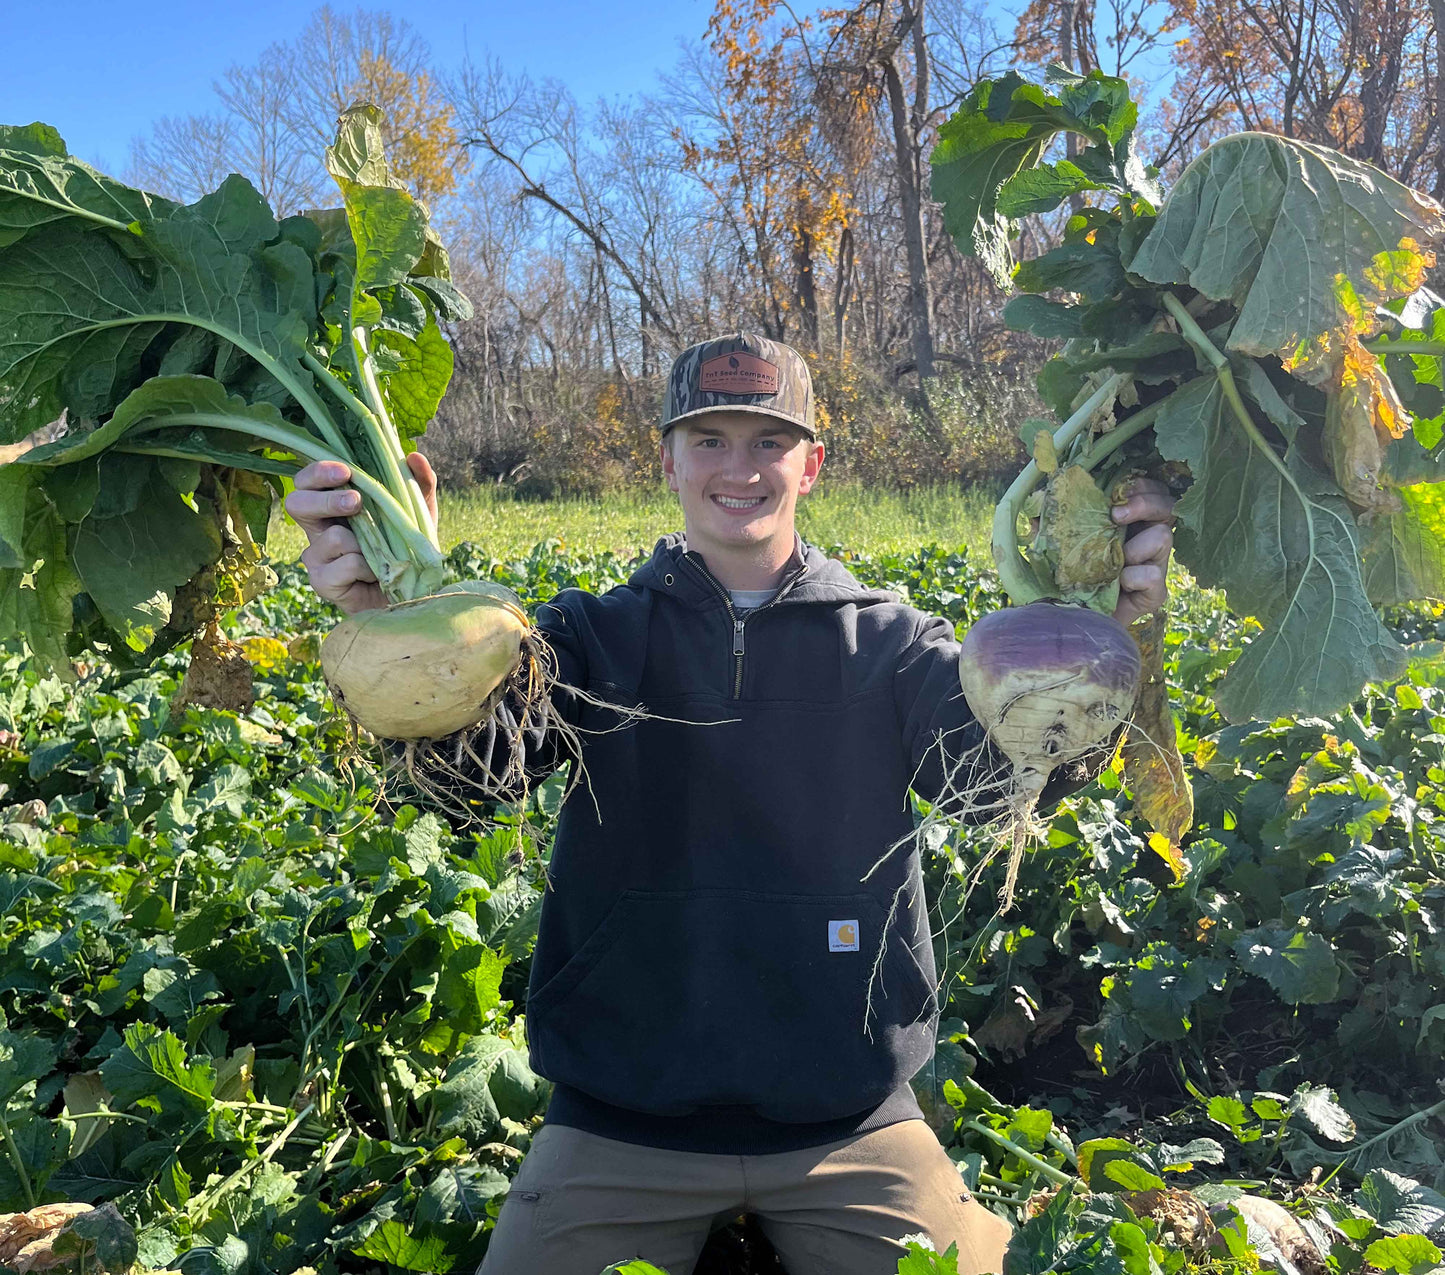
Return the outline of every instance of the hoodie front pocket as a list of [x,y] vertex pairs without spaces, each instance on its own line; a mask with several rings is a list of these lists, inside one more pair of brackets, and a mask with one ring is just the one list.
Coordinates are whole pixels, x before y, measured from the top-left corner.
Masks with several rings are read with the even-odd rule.
[[615,1105],[660,1114],[683,1114],[701,1105],[744,1105],[778,1121],[821,1121],[860,1112],[882,1100],[924,1063],[932,1048],[933,989],[899,927],[884,933],[885,910],[871,894],[787,895],[748,891],[706,889],[664,892],[625,891],[597,929],[528,1003],[529,1039],[543,1073]]

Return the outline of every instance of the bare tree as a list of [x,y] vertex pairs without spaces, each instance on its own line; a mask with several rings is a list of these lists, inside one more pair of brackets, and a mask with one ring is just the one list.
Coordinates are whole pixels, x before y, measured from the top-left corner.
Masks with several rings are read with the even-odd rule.
[[443,101],[429,73],[429,46],[407,23],[388,14],[359,10],[343,16],[325,5],[314,13],[294,40],[272,43],[251,66],[232,65],[213,86],[220,107],[216,113],[161,121],[151,137],[132,144],[130,176],[139,183],[179,198],[191,199],[214,186],[214,174],[235,171],[248,178],[282,216],[336,198],[322,161],[340,112],[357,99],[372,100],[387,113],[389,150],[395,166],[413,189],[428,197],[449,192],[454,183],[457,156],[449,102]]

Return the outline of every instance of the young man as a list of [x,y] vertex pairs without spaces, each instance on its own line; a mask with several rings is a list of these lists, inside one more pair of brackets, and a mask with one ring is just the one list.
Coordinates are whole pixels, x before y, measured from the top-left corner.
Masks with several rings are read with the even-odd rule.
[[[582,731],[588,784],[566,801],[556,834],[526,1010],[532,1066],[555,1083],[550,1108],[506,1200],[481,1275],[595,1275],[611,1262],[640,1256],[678,1275],[689,1275],[715,1219],[753,1212],[791,1275],[879,1275],[896,1270],[903,1235],[925,1232],[941,1250],[957,1242],[962,1273],[998,1272],[1010,1229],[973,1200],[921,1113],[908,1083],[935,1049],[935,971],[917,850],[886,851],[911,831],[907,788],[937,799],[948,762],[982,741],[961,694],[952,624],[868,589],[796,535],[795,503],[815,485],[822,463],[807,364],[789,347],[743,333],[689,348],[673,364],[663,415],[662,466],[682,508],[685,533],[665,536],[627,584],[600,597],[567,590],[536,617],[556,653],[562,680],[607,703],[645,707],[653,716],[618,729],[618,715],[557,692],[562,714]],[[303,558],[317,592],[350,612],[383,602],[343,518],[360,507],[342,465],[303,469],[286,506],[311,539]],[[1161,486],[1146,483],[1115,516],[1140,532],[1128,539],[1119,618],[1125,622],[1163,604],[1172,503]],[[529,738],[529,765],[540,776],[558,762],[555,740]],[[411,468],[431,500],[436,486],[428,464],[414,455]]]

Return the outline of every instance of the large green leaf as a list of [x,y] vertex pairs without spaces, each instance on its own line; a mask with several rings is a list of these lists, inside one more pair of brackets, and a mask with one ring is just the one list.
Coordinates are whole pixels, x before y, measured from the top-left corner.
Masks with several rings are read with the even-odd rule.
[[65,639],[73,625],[73,601],[85,588],[70,563],[66,525],[51,502],[41,490],[32,487],[27,496],[24,534],[19,556],[24,564],[21,568],[0,571],[0,640],[14,636],[22,637],[43,666],[69,680],[73,680]]
[[1422,484],[1397,491],[1403,508],[1391,514],[1378,516],[1363,527],[1362,542],[1365,586],[1372,604],[1383,606],[1424,599],[1445,599],[1445,487],[1434,484]]
[[136,651],[145,650],[169,619],[174,591],[217,562],[223,550],[225,514],[212,500],[190,500],[200,470],[196,464],[176,470],[176,455],[221,466],[289,474],[298,466],[245,451],[246,434],[216,427],[218,423],[287,428],[286,422],[271,404],[250,405],[213,379],[197,376],[153,377],[129,394],[104,425],[67,434],[55,442],[29,451],[13,466],[0,471],[0,543],[14,511],[8,474],[52,470],[27,503],[23,565],[44,561],[31,586],[15,591],[14,612],[0,611],[0,632],[18,631],[47,664],[58,668],[65,637],[75,625],[70,600],[83,589],[115,635]]
[[[1029,84],[1014,72],[995,80],[981,80],[942,127],[931,157],[933,197],[943,204],[945,225],[963,253],[979,256],[1001,286],[1007,286],[1014,265],[1009,244],[1013,218],[1054,208],[1073,194],[1101,188],[1156,203],[1159,195],[1132,147],[1137,115],[1126,81],[1095,71],[1084,77],[1055,67],[1049,73],[1050,88]],[[1091,143],[1075,160],[1039,166],[1047,145],[1061,132],[1079,134]]]
[[169,200],[118,183],[68,154],[64,141],[55,129],[40,122],[24,126],[0,126],[0,247],[11,244],[36,227],[72,217],[90,225],[122,230],[133,222],[166,215],[175,207]]
[[387,1220],[353,1250],[356,1255],[384,1263],[388,1266],[416,1272],[431,1272],[441,1275],[451,1270],[455,1260],[444,1237],[437,1235],[416,1236],[411,1233],[400,1221]]
[[1231,722],[1298,714],[1327,715],[1350,701],[1364,681],[1392,678],[1404,668],[1404,654],[1373,611],[1362,577],[1354,518],[1334,487],[1292,451],[1284,462],[1254,444],[1231,414],[1221,382],[1213,373],[1195,379],[1170,398],[1154,423],[1157,445],[1164,458],[1186,462],[1195,482],[1176,508],[1179,524],[1175,545],[1180,560],[1203,585],[1223,588],[1235,613],[1255,617],[1264,625],[1232,667],[1216,692],[1219,709]]
[[[1424,266],[1422,256],[1445,231],[1445,209],[1364,162],[1298,140],[1246,132],[1213,144],[1186,168],[1128,268],[1152,282],[1187,285],[1213,299],[1231,302],[1239,312],[1227,348],[1255,356],[1275,355],[1288,362],[1307,359],[1329,334],[1356,327],[1373,306],[1414,291]],[[1315,380],[1322,380],[1328,369],[1315,365]]]
[[183,1045],[174,1034],[145,1023],[134,1023],[125,1029],[123,1043],[100,1068],[102,1078],[119,1107],[139,1104],[157,1112],[181,1112],[194,1115],[210,1108],[214,1090],[214,1071],[206,1061],[187,1062]]
[[72,556],[75,570],[106,622],[135,650],[144,650],[170,618],[174,591],[220,558],[223,545],[215,521],[189,504],[155,471],[134,511],[112,518],[87,517],[77,530]]
[[1014,280],[1017,287],[1028,292],[1042,292],[1057,288],[1079,294],[1084,302],[1089,303],[1113,297],[1127,286],[1125,274],[1120,262],[1116,243],[1105,241],[1070,240],[1019,265]]
[[1003,1260],[1003,1275],[1044,1275],[1056,1269],[1061,1256],[1074,1246],[1073,1225],[1082,1205],[1074,1197],[1071,1182],[1061,1188],[1047,1207],[1025,1223],[1012,1235]]
[[0,1029],[0,1109],[27,1084],[37,1082],[49,1075],[56,1065],[57,1052],[54,1044],[42,1037],[31,1033],[22,1034]]
[[32,471],[23,466],[12,463],[0,467],[0,569],[20,570],[28,568],[31,561],[23,552],[25,516],[29,501]]
[[1329,941],[1321,935],[1305,931],[1260,927],[1241,934],[1233,947],[1243,969],[1264,979],[1286,1003],[1294,1005],[1329,1003],[1339,996],[1340,967]]
[[[21,458],[22,465],[65,466],[97,456],[112,448],[123,436],[172,424],[189,429],[201,417],[211,417],[243,427],[248,420],[264,426],[287,427],[287,422],[272,404],[251,405],[239,396],[230,394],[220,382],[198,375],[156,376],[144,382],[118,405],[108,421],[96,428],[68,433],[54,442],[32,449]],[[220,428],[217,436],[231,447],[216,448],[218,455],[240,456],[235,446],[245,435]]]
[[262,198],[241,178],[232,176],[217,192],[161,221],[147,224],[133,236],[135,253],[150,256],[144,267],[105,238],[63,223],[36,231],[0,255],[0,315],[13,324],[13,335],[0,350],[0,441],[15,441],[59,416],[63,408],[80,421],[101,419],[144,378],[140,358],[168,324],[203,328],[239,348],[284,382],[301,383],[300,363],[315,311],[298,309],[297,277],[307,260],[301,247],[281,242],[260,253],[277,230]]
[[439,1119],[438,1128],[442,1133],[462,1136],[472,1142],[486,1141],[496,1130],[502,1117],[523,1121],[537,1114],[544,1105],[549,1086],[532,1072],[525,1055],[494,1035],[478,1035],[469,1040],[449,1067],[433,1098]]
[[1081,306],[1051,301],[1035,294],[1019,293],[1009,299],[1004,308],[1004,320],[1007,326],[1016,331],[1026,331],[1043,338],[1060,338],[1069,339],[1083,335],[1082,321],[1085,311]]
[[434,321],[428,323],[414,339],[393,331],[380,331],[376,334],[375,359],[387,369],[382,391],[391,419],[408,451],[412,450],[412,440],[423,433],[434,417],[452,376],[454,359],[451,347]]
[[416,268],[427,246],[427,215],[425,207],[412,197],[393,174],[384,152],[381,112],[372,104],[361,104],[346,111],[339,122],[336,140],[326,153],[326,168],[341,189],[347,221],[355,251],[353,289],[358,294],[402,283]]
[[1445,1196],[1412,1179],[1383,1168],[1376,1168],[1366,1174],[1354,1196],[1355,1202],[1373,1217],[1385,1233],[1417,1232],[1431,1233],[1445,1223]]
[[1399,1275],[1426,1275],[1439,1267],[1442,1259],[1441,1249],[1425,1236],[1418,1234],[1404,1234],[1375,1240],[1365,1252],[1365,1261],[1374,1268],[1394,1271]]

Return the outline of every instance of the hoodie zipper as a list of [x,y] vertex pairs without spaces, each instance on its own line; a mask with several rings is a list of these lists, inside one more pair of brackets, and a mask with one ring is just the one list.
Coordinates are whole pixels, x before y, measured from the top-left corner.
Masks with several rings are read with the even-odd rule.
[[683,557],[723,600],[732,628],[732,641],[731,652],[734,662],[734,678],[732,698],[739,699],[741,695],[744,668],[745,646],[744,630],[748,618],[776,604],[807,571],[806,561],[782,583],[778,591],[769,601],[754,609],[745,617],[737,617],[730,594],[712,575],[700,561],[694,559],[689,551]]

